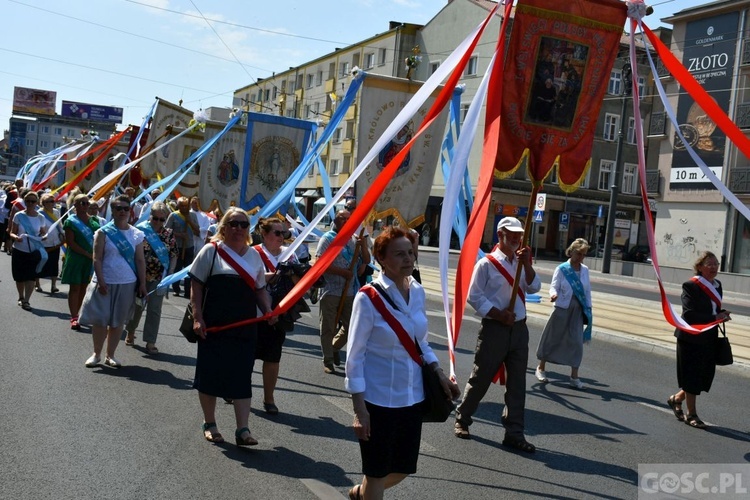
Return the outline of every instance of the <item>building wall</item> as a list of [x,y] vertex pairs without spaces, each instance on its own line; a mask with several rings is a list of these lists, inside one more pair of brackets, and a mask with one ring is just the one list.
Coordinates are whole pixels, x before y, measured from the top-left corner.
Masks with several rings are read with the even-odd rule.
[[704,203],[697,209],[696,204],[688,202],[672,202],[659,205],[655,233],[655,240],[658,259],[660,265],[690,269],[701,251],[708,250],[713,252],[721,258],[724,254],[725,231],[726,221],[726,207],[720,203]]

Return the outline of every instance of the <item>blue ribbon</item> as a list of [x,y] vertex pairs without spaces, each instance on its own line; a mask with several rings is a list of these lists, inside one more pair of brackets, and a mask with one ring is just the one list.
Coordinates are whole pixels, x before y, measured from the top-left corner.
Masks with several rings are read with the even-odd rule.
[[127,262],[133,271],[137,279],[138,275],[135,262],[135,250],[126,238],[114,224],[114,222],[109,222],[109,223],[100,228],[105,235],[110,238],[110,239],[116,247],[121,255]]
[[34,229],[27,214],[20,212],[16,215],[19,216],[17,220],[23,226],[26,233],[27,233],[27,237],[34,249],[40,251],[41,259],[37,265],[35,270],[37,274],[40,273],[45,264],[48,259],[48,255],[41,241],[35,238]]
[[161,263],[164,272],[168,272],[170,260],[169,251],[166,245],[153,228],[149,222],[144,222],[136,225],[136,227],[144,232],[145,238]]
[[588,322],[585,329],[583,338],[584,342],[589,342],[592,337],[592,310],[591,305],[587,303],[585,292],[579,277],[572,268],[569,262],[566,262],[559,265],[559,268],[571,287],[576,298],[580,303]]

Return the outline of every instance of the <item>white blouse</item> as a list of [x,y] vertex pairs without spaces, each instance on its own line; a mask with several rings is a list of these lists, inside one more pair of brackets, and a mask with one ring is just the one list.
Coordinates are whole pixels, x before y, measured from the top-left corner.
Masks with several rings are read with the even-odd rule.
[[[366,401],[379,406],[394,408],[411,406],[422,401],[424,397],[421,368],[410,356],[394,331],[376,309],[369,297],[359,291],[354,298],[347,349],[345,388],[351,394],[363,393]],[[412,338],[416,337],[426,364],[439,361],[428,344],[428,325],[425,307],[425,293],[421,285],[410,277],[409,304],[397,290],[394,282],[382,274],[374,281],[380,283],[400,311],[395,311],[384,298],[383,302]]]
[[[554,307],[565,309],[569,307],[571,299],[574,296],[572,288],[558,266],[554,271],[549,291],[550,297],[557,294],[557,298],[554,303]],[[581,263],[581,269],[579,274],[579,278],[583,286],[586,299],[588,307],[592,305],[591,298],[591,289],[589,277],[589,268]]]

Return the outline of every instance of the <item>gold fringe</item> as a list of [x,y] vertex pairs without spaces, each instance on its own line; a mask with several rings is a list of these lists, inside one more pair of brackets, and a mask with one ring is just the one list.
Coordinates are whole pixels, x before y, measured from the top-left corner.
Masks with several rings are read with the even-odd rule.
[[528,6],[519,4],[516,7],[516,13],[525,13],[548,19],[570,22],[584,27],[606,31],[620,33],[624,30],[622,26],[614,25],[597,21],[591,19],[551,10]]
[[391,216],[395,217],[401,227],[405,227],[414,228],[424,223],[426,219],[423,214],[407,222],[403,216],[397,208],[389,208],[378,213],[373,211],[371,215],[366,218],[366,220],[371,221]]
[[578,189],[581,183],[585,178],[591,166],[591,158],[589,158],[586,163],[585,167],[580,177],[574,183],[570,184],[564,184],[561,179],[559,173],[559,163],[558,166],[558,185],[563,191],[567,193],[571,193]]

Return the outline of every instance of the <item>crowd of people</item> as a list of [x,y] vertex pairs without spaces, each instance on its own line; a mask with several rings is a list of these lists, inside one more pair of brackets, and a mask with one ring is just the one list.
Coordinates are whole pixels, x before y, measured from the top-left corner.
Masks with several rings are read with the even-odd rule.
[[[166,277],[190,265],[186,279],[173,283],[172,293],[185,295],[192,307],[192,328],[198,340],[194,385],[203,414],[202,437],[213,443],[224,442],[215,415],[218,398],[234,404],[236,444],[241,447],[259,444],[249,427],[254,362],[262,362],[263,411],[273,416],[280,412],[274,395],[285,338],[302,311],[310,311],[303,298],[281,317],[269,314],[310,268],[307,245],[283,259],[295,229],[288,219],[261,218],[252,232],[249,213],[233,206],[224,213],[201,212],[198,200],[180,197],[171,205],[158,201],[147,204],[133,203],[134,191],[112,196],[106,204],[74,191],[57,207],[53,195],[6,183],[1,189],[0,242],[10,257],[20,307],[32,312],[31,299],[50,280],[49,294],[58,294],[57,281],[67,286],[71,329],[91,328],[93,349],[84,366],[121,368],[115,352],[124,333],[126,345],[133,346],[143,311],[147,313],[142,331],[146,353],[156,356],[162,305],[169,288],[156,286]],[[345,389],[351,394],[354,413],[353,427],[360,446],[363,480],[349,491],[349,498],[383,498],[384,491],[416,472],[425,398],[422,368],[433,370],[447,399],[456,400],[462,392],[442,371],[427,339],[425,292],[415,275],[418,233],[392,225],[373,238],[363,229],[350,236],[318,282],[321,362],[325,373],[332,374],[344,363]],[[468,302],[482,319],[471,373],[455,413],[454,436],[469,440],[472,417],[493,381],[504,382],[503,446],[531,454],[537,449],[525,437],[526,370],[529,354],[525,296],[539,291],[542,284],[533,266],[530,248],[523,244],[524,226],[517,218],[505,217],[496,226],[498,246],[476,263],[469,287]],[[593,317],[589,271],[583,263],[590,244],[579,237],[567,249],[568,260],[556,267],[549,292],[554,308],[537,347],[536,380],[547,383],[547,363],[570,366],[570,386],[584,390],[579,374],[585,343],[591,339]],[[676,329],[678,391],[666,401],[677,419],[695,428],[706,428],[696,411],[696,396],[710,389],[714,376],[718,325],[699,334]],[[721,307],[722,285],[717,279],[718,259],[705,251],[695,265],[696,276],[682,286],[683,319],[690,325],[731,320],[730,313]],[[357,207],[353,201],[336,213],[330,230],[321,236],[314,254],[321,259]],[[374,263],[381,271],[373,276]]]

